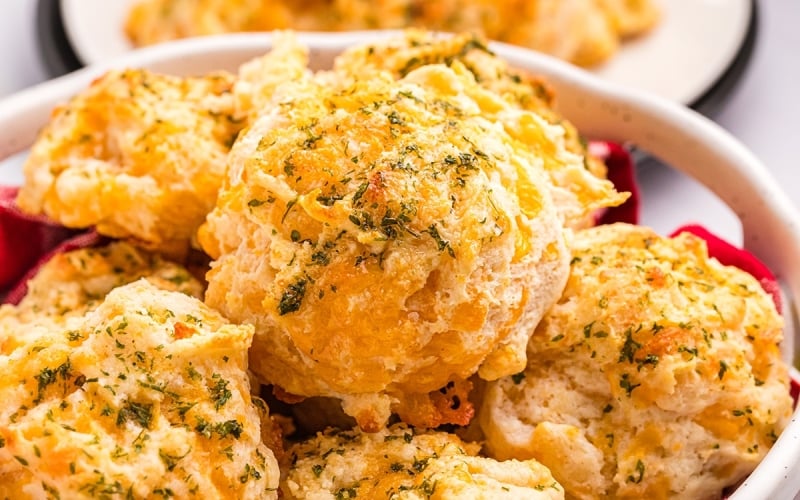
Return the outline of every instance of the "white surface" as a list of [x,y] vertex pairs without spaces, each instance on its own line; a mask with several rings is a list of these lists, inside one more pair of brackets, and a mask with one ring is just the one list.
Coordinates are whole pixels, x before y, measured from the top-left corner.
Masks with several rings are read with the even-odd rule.
[[[662,11],[662,17],[658,25],[647,35],[623,44],[619,53],[605,65],[592,71],[603,78],[613,82],[647,90],[682,103],[692,103],[713,84],[734,58],[745,36],[751,13],[751,0],[656,0]],[[87,63],[106,61],[132,49],[122,29],[127,10],[134,0],[61,0],[62,10],[66,31],[81,60]]]
[[685,104],[693,103],[719,78],[735,57],[744,40],[751,15],[751,0],[655,0],[661,5],[662,17],[658,25],[647,35],[623,43],[620,53],[609,61],[604,66],[592,71],[597,75],[612,82],[646,90]]
[[0,97],[45,79],[46,75],[45,67],[39,59],[36,43],[35,20],[34,16],[36,4],[35,0],[15,0],[2,2],[3,11],[0,17]]
[[79,58],[86,64],[108,60],[131,50],[132,46],[124,35],[123,29],[126,13],[135,0],[60,0],[61,10],[66,33]]
[[800,144],[798,140],[800,133],[800,47],[800,0],[760,0],[758,37],[751,63],[741,82],[726,104],[715,117],[716,121],[740,139],[767,165],[796,206],[800,208]]
[[[795,297],[800,297],[800,221],[794,208],[764,166],[735,138],[708,120],[672,102],[607,84],[566,64],[512,47],[497,46],[498,53],[519,67],[546,75],[562,97],[562,110],[579,128],[591,135],[603,134],[613,140],[630,139],[685,173],[694,177],[720,196],[732,207],[744,226],[745,245],[775,270]],[[195,74],[218,68],[232,69],[245,60],[264,51],[267,36],[200,40],[132,54],[123,60],[88,69],[27,91],[0,102],[0,158],[24,149],[33,141],[39,128],[46,122],[53,106],[74,94],[111,66],[149,67],[153,70]],[[800,488],[800,475],[796,469],[800,460],[800,420],[796,417],[784,431],[767,457],[731,498],[737,500],[791,498]],[[312,65],[327,67],[333,54],[365,37],[364,36],[311,36],[302,41],[312,48]],[[795,331],[786,331],[787,339],[782,346],[785,356],[791,357]]]

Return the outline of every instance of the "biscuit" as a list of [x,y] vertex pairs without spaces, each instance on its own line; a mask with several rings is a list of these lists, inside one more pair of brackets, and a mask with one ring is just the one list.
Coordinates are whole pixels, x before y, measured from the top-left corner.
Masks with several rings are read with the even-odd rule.
[[260,411],[253,403],[246,371],[247,351],[252,339],[252,327],[233,325],[197,300],[181,293],[160,290],[144,279],[112,290],[102,302],[69,329],[48,328],[11,352],[0,356],[0,397],[4,402],[0,416],[0,496],[15,497],[21,492],[34,497],[87,498],[122,496],[137,498],[161,496],[216,498],[276,498],[279,470],[272,452],[261,442]]
[[[560,293],[568,264],[563,225],[553,201],[541,158],[507,133],[505,125],[484,117],[482,107],[506,107],[503,99],[479,86],[470,74],[437,64],[415,70],[399,81],[384,73],[369,74],[358,80],[306,79],[280,86],[271,106],[238,140],[229,157],[228,175],[216,207],[199,233],[199,241],[213,259],[205,302],[235,321],[257,326],[250,366],[263,383],[275,384],[292,395],[346,397],[345,410],[364,426],[379,427],[388,416],[394,398],[437,390],[454,378],[465,379],[478,370],[487,379],[517,372],[524,366],[524,345],[542,313]],[[539,139],[550,147],[564,149],[557,130],[532,113],[517,110],[508,117],[544,130]],[[564,152],[562,158],[580,164],[582,158]]]
[[[543,161],[543,165],[551,181],[554,200],[565,225],[573,229],[594,226],[597,210],[618,205],[627,200],[628,194],[616,192],[606,178],[607,171],[604,164],[589,154],[586,142],[570,122],[554,110],[556,97],[542,79],[510,67],[507,62],[490,52],[486,40],[468,33],[444,36],[418,30],[407,30],[403,36],[374,43],[355,46],[346,50],[335,59],[334,68],[337,74],[348,78],[362,78],[365,73],[372,71],[388,71],[396,78],[401,78],[414,69],[433,64],[444,64],[472,75],[481,88],[500,96],[507,105],[498,105],[492,100],[482,100],[480,94],[474,96],[480,102],[483,115],[501,122],[511,136],[536,153]],[[538,120],[529,120],[525,112],[520,113],[519,109],[532,112],[548,125],[543,127]]]
[[426,498],[449,499],[564,499],[564,491],[545,467],[533,460],[520,461],[512,460],[501,462],[477,456],[478,445],[463,442],[453,434],[438,432],[420,432],[402,425],[396,425],[372,434],[358,431],[327,431],[291,447],[282,474],[281,491],[286,499],[315,498],[402,498],[419,499]]
[[224,174],[226,154],[244,122],[234,115],[233,76],[225,73],[210,74],[201,78],[185,78],[156,74],[146,70],[114,70],[103,76],[67,103],[55,109],[51,120],[38,137],[24,166],[25,182],[18,194],[17,202],[23,211],[33,214],[43,214],[68,227],[81,228],[94,226],[101,235],[130,239],[147,248],[180,256],[186,252],[198,227],[212,207]]
[[647,32],[659,20],[658,10],[652,0],[492,0],[442,0],[434,2],[419,0],[346,0],[324,1],[275,0],[266,2],[262,0],[140,0],[131,7],[125,23],[125,32],[134,45],[146,45],[179,38],[234,32],[256,32],[280,29],[292,29],[304,31],[334,31],[417,28],[446,32],[466,32],[479,33],[484,37],[533,49],[585,66],[597,65],[616,54],[622,39]]
[[788,388],[788,374],[779,352],[783,323],[772,301],[753,276],[708,257],[705,241],[686,233],[674,238],[663,238],[647,228],[619,224],[578,231],[573,242],[571,272],[564,294],[537,326],[528,346],[528,367],[516,375],[487,383],[478,417],[490,456],[498,458],[537,459],[550,468],[569,496],[576,498],[710,498],[746,476],[764,457],[790,418],[792,403]]

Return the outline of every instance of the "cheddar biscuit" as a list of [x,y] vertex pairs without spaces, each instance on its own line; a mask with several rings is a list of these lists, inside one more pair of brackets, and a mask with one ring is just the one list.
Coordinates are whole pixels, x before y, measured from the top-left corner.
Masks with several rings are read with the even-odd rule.
[[94,226],[100,234],[116,238],[125,238],[147,248],[180,256],[186,252],[197,229],[213,205],[224,174],[226,156],[243,122],[235,114],[232,90],[234,76],[224,73],[211,74],[200,78],[181,78],[132,69],[111,71],[98,79],[88,88],[55,110],[51,120],[38,137],[24,166],[25,180],[17,199],[20,208],[29,213],[45,215],[66,226],[80,228]]
[[0,415],[0,495],[67,498],[175,496],[181,498],[275,498],[279,473],[273,453],[261,442],[260,411],[254,406],[246,373],[248,348],[253,334],[252,327],[231,325],[214,311],[188,295],[158,289],[144,279],[112,290],[101,304],[68,329],[48,329],[0,358],[0,396],[4,402]]
[[779,350],[783,323],[771,299],[751,275],[710,258],[703,240],[688,234],[666,239],[645,228],[620,224],[593,228],[575,234],[570,278],[564,294],[536,328],[528,347],[528,366],[518,374],[488,383],[479,417],[490,455],[499,458],[535,458],[550,468],[569,495],[576,498],[673,498],[705,498],[720,495],[722,489],[745,477],[761,461],[787,423],[792,410],[786,366],[781,362]]
[[437,499],[564,499],[564,491],[545,467],[533,460],[500,462],[477,455],[478,445],[464,442],[454,435],[442,432],[421,432],[402,425],[396,425],[372,434],[359,431],[327,431],[293,446],[289,451],[281,483],[281,490],[285,498],[400,498],[419,499],[432,498],[434,494]]
[[[402,394],[424,394],[479,371],[487,379],[514,373],[524,366],[524,349],[530,329],[561,291],[568,263],[563,224],[554,205],[542,158],[508,134],[505,125],[482,116],[482,106],[505,107],[503,99],[479,86],[468,72],[434,64],[415,70],[399,81],[384,72],[331,84],[330,74],[281,86],[271,105],[239,139],[229,157],[228,175],[215,208],[198,235],[203,248],[214,258],[205,301],[231,319],[257,326],[250,366],[260,379],[298,396],[331,396],[345,399],[345,410],[366,427],[380,426]],[[558,130],[532,113],[515,110],[507,119],[529,122],[545,131],[540,140],[563,150]],[[580,164],[583,159],[564,151],[561,158]]]

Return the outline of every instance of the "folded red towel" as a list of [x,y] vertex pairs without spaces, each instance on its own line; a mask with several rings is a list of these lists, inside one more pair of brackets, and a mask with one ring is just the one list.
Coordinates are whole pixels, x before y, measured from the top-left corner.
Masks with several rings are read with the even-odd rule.
[[30,216],[21,212],[14,202],[19,188],[0,186],[0,292],[15,283],[46,253],[63,241],[76,233],[70,230],[44,217]]
[[597,224],[608,224],[619,222],[638,224],[641,199],[635,173],[635,167],[630,153],[622,146],[616,143],[600,141],[592,141],[589,145],[590,152],[595,156],[604,161],[607,167],[607,177],[615,186],[618,191],[626,191],[632,194],[621,206],[605,209],[596,219]]

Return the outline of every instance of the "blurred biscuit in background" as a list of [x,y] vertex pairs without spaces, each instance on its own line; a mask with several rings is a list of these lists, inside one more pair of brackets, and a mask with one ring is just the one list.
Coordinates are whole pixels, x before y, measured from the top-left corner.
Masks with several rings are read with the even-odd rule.
[[491,39],[535,49],[583,66],[596,65],[610,58],[624,39],[645,33],[656,24],[660,13],[652,0],[450,0],[431,2],[420,0],[309,0],[141,0],[130,10],[124,30],[134,45],[142,46],[179,38],[234,32],[270,31],[276,29],[291,29],[305,31],[335,31],[377,29],[399,29],[412,27],[451,32],[472,31]]

